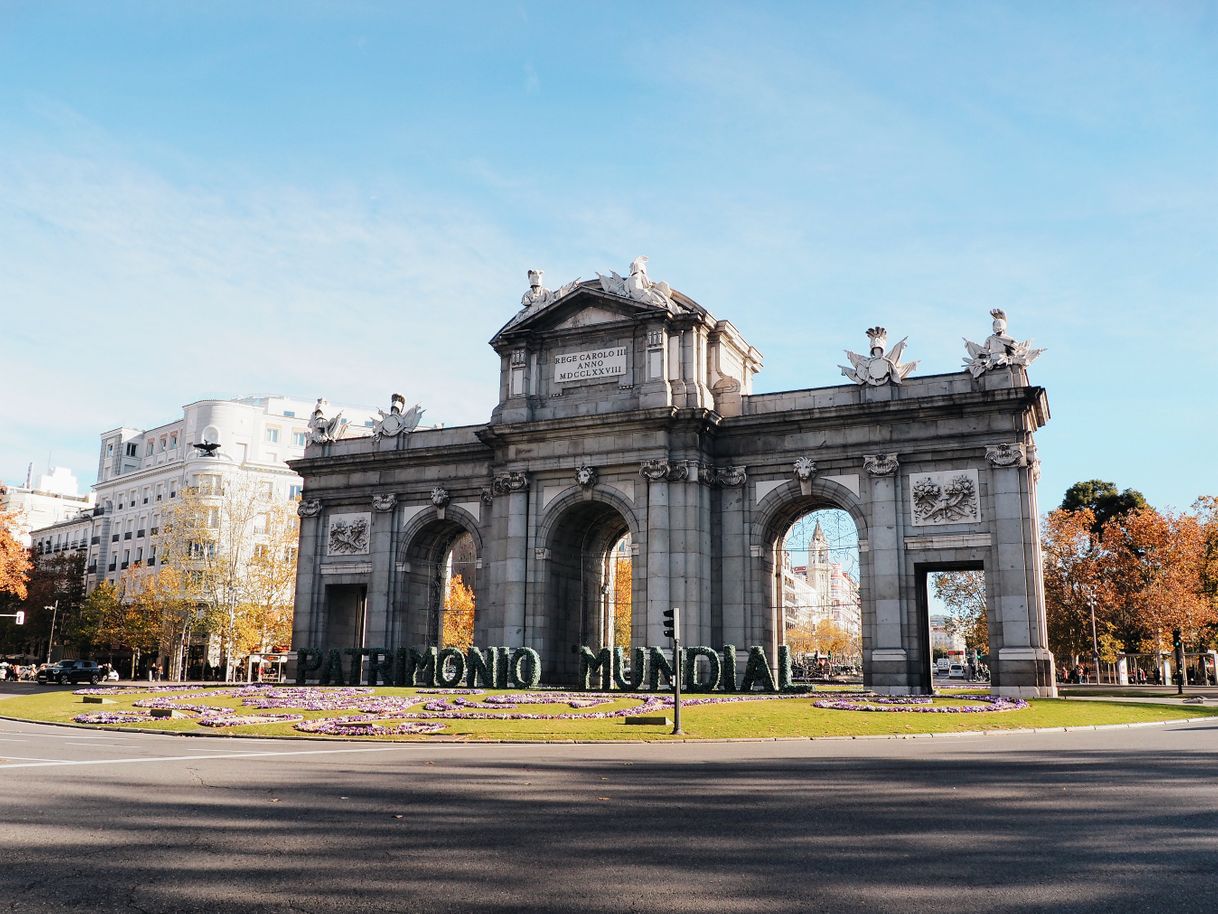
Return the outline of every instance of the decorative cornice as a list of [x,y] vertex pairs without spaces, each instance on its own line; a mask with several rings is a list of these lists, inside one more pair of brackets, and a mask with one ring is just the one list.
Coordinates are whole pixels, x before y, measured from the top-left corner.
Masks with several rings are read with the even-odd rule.
[[885,477],[894,475],[899,467],[898,457],[896,453],[888,453],[886,454],[878,454],[864,455],[864,470],[873,477]]

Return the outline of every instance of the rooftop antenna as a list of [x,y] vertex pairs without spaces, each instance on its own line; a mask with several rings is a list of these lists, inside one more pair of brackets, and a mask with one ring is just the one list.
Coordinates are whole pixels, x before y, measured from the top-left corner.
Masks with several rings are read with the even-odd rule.
[[28,489],[31,487],[32,479],[32,461],[30,461],[27,467],[27,474],[25,484],[25,488]]

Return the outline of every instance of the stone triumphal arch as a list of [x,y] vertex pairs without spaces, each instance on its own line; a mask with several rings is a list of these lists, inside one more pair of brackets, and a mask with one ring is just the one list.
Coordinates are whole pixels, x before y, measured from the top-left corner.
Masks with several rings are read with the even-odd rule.
[[549,290],[534,270],[520,309],[489,341],[500,360],[499,400],[486,424],[426,430],[399,395],[369,437],[346,437],[321,400],[311,422],[312,442],[293,467],[305,478],[294,638],[297,645],[335,648],[437,644],[444,577],[459,542],[475,600],[474,645],[531,647],[541,654],[545,681],[570,682],[579,667],[571,646],[661,645],[663,609],[681,606],[687,645],[762,645],[773,659],[784,634],[775,574],[784,533],[796,518],[820,507],[847,511],[857,527],[864,677],[870,687],[895,694],[931,689],[925,575],[946,568],[985,569],[993,689],[1002,694],[1055,695],[1052,657],[1047,648],[1037,517],[1035,432],[1050,417],[1044,389],[1028,384],[1027,367],[1039,352],[1009,336],[1000,310],[985,343],[967,343],[964,370],[915,376],[903,340],[890,348],[885,328],[869,328],[867,353],[848,353],[844,385],[764,394],[751,392],[762,357],[729,321],[717,320],[694,300],[648,277],[645,258],[638,258],[625,278],[615,273]]

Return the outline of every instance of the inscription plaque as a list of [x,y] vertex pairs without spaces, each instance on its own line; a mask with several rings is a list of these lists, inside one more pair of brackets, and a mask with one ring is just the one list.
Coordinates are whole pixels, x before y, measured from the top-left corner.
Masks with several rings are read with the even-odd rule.
[[598,349],[558,353],[553,357],[554,373],[554,383],[559,384],[567,384],[605,380],[625,374],[627,370],[627,358],[628,346],[612,346]]

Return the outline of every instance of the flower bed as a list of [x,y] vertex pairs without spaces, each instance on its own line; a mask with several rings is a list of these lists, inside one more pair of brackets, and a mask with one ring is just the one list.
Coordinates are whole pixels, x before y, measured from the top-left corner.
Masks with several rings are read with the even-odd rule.
[[813,707],[825,709],[875,712],[901,712],[959,714],[1017,710],[1029,707],[1023,699],[979,694],[949,696],[956,700],[976,702],[968,705],[934,705],[932,696],[876,696],[842,697],[813,701]]

